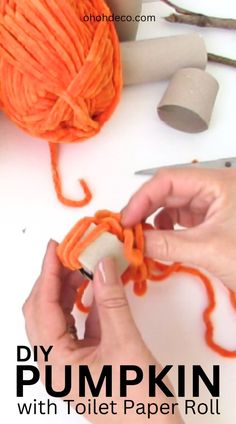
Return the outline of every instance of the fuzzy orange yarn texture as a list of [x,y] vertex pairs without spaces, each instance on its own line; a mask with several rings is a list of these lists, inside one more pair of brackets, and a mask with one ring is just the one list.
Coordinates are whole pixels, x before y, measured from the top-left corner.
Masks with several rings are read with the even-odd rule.
[[[78,259],[82,251],[84,250],[104,232],[109,232],[115,235],[124,245],[124,254],[130,265],[121,277],[124,284],[133,281],[134,293],[139,296],[145,295],[147,288],[147,282],[162,282],[175,273],[186,273],[196,277],[201,281],[205,288],[208,300],[208,304],[203,314],[203,320],[206,328],[205,335],[205,339],[208,346],[214,351],[223,357],[232,358],[236,358],[236,350],[232,351],[226,349],[214,341],[214,327],[212,319],[212,315],[216,307],[216,301],[214,288],[209,278],[202,272],[194,268],[177,263],[171,265],[167,265],[144,256],[144,232],[154,228],[149,224],[145,223],[136,225],[134,228],[123,228],[121,222],[121,214],[104,210],[96,213],[94,217],[86,217],[79,221],[71,230],[59,246],[57,252],[61,262],[67,268],[74,270],[83,268]],[[83,296],[89,281],[85,281],[79,289],[76,303],[79,309],[83,312],[88,313],[90,308],[83,304]],[[236,312],[236,293],[229,291],[230,300],[233,308]],[[85,233],[92,223],[97,226],[87,236]]]
[[109,119],[119,100],[122,87],[122,76],[119,43],[113,22],[87,20],[86,16],[94,16],[109,15],[110,11],[104,0],[0,0],[0,105],[13,122],[29,134],[46,139],[49,143],[54,184],[59,200],[69,206],[82,206],[90,201],[91,194],[86,183],[82,180],[82,187],[84,191],[84,199],[77,201],[70,200],[63,196],[60,177],[58,170],[58,143],[71,143],[85,140],[97,134],[105,122]]

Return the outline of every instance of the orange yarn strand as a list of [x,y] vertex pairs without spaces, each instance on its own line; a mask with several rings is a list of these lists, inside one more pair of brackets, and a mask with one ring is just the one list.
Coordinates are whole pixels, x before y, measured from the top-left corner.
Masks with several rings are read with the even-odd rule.
[[82,200],[78,201],[72,200],[67,198],[63,196],[62,191],[61,181],[58,170],[58,146],[55,144],[49,143],[51,161],[52,173],[53,180],[56,193],[59,201],[63,204],[67,206],[74,207],[80,207],[84,206],[88,204],[92,198],[92,195],[90,190],[87,184],[84,180],[80,180],[80,183],[84,193],[84,197]]
[[53,180],[58,200],[68,206],[85,206],[91,199],[91,193],[85,181],[80,181],[85,197],[79,201],[67,199],[63,194],[58,168],[58,144],[84,141],[98,134],[104,124],[111,116],[119,101],[122,88],[122,74],[119,42],[113,22],[101,21],[87,21],[84,17],[109,15],[110,11],[104,0],[5,0],[0,2],[0,105],[13,122],[29,134],[45,139],[49,142]]
[[90,312],[91,308],[91,306],[85,306],[82,301],[85,291],[88,286],[89,282],[85,280],[82,284],[77,291],[77,295],[76,304],[77,308],[82,312],[87,314]]
[[[204,285],[207,293],[208,299],[208,306],[204,312],[203,317],[205,324],[206,328],[206,332],[205,336],[207,344],[216,352],[220,354],[221,356],[231,358],[236,358],[236,351],[230,351],[222,347],[215,343],[213,339],[214,335],[214,329],[212,321],[211,316],[216,307],[216,303],[214,290],[211,282],[209,278],[200,271],[196,269],[184,266],[181,266],[178,272],[186,272],[200,278]],[[236,311],[236,302],[235,305],[232,301],[233,297],[232,296],[232,292],[230,292],[230,297],[232,305]]]
[[[104,232],[109,231],[116,235],[124,244],[124,254],[130,265],[122,275],[122,281],[124,285],[133,280],[133,287],[134,293],[138,296],[143,296],[147,290],[147,281],[158,282],[162,282],[175,273],[186,273],[199,278],[205,287],[208,300],[208,304],[203,314],[203,320],[206,328],[205,339],[208,346],[215,352],[224,357],[231,358],[236,358],[236,350],[231,351],[224,348],[214,341],[214,326],[212,320],[212,315],[216,307],[215,295],[213,286],[209,278],[199,270],[177,263],[167,265],[144,256],[144,231],[154,228],[149,224],[144,223],[129,229],[123,229],[121,223],[121,215],[108,211],[98,211],[94,218],[85,218],[81,220],[76,224],[58,247],[57,253],[64,266],[73,270],[82,268],[78,258],[84,249]],[[88,313],[90,308],[83,305],[82,299],[88,282],[85,282],[78,291],[76,304],[80,311]],[[236,312],[236,293],[229,291],[230,300],[233,308]],[[88,234],[84,236],[91,223],[96,224],[96,228]]]

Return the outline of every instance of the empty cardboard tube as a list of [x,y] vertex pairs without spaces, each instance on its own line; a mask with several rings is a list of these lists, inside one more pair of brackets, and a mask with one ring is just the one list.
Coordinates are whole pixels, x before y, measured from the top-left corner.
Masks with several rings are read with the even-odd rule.
[[[124,255],[124,245],[115,235],[108,232],[104,232],[95,240],[90,245],[86,247],[84,251],[80,253],[80,255],[78,259],[83,268],[82,272],[90,278],[93,276],[97,265],[104,257],[112,257],[116,260],[117,272],[121,275],[126,270],[129,265],[127,260]],[[87,230],[84,236],[89,234],[96,226],[95,224],[91,224]]]
[[219,84],[213,76],[202,70],[191,68],[186,68],[178,71],[173,77],[158,107],[158,112],[160,119],[170,126],[181,131],[192,133],[197,133],[208,129],[211,118],[214,105],[219,88]]
[[106,0],[107,3],[111,11],[114,15],[114,22],[118,35],[120,41],[128,41],[135,40],[137,34],[139,22],[136,20],[136,16],[138,16],[141,14],[142,6],[142,0]]
[[205,69],[207,62],[207,53],[205,44],[203,38],[197,33],[167,37],[152,39],[121,43],[121,52],[123,67],[124,86],[159,81],[168,79],[179,69],[189,67]]

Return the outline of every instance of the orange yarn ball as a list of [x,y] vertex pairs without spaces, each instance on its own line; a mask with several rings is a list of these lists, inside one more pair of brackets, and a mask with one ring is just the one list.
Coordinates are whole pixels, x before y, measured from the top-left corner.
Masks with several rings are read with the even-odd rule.
[[[104,0],[0,0],[0,103],[7,115],[20,127],[31,135],[44,138],[50,142],[54,181],[59,199],[64,203],[73,206],[81,206],[81,201],[75,202],[64,198],[61,192],[61,185],[57,169],[57,152],[55,147],[57,143],[69,143],[85,140],[98,133],[105,121],[109,119],[119,100],[122,86],[121,67],[119,43],[113,23],[105,20],[87,19],[91,15],[95,17],[111,14]],[[90,194],[86,185],[82,182],[86,196],[85,203],[89,201]]]

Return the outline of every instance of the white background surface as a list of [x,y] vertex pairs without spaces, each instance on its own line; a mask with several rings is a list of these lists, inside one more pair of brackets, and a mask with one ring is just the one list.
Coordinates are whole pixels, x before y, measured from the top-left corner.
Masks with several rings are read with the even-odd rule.
[[[48,239],[52,237],[60,241],[76,221],[85,215],[89,215],[102,208],[120,210],[133,192],[145,179],[133,175],[135,170],[152,166],[222,157],[236,156],[235,129],[236,70],[218,65],[209,65],[208,69],[219,81],[220,89],[210,129],[203,134],[189,135],[178,132],[166,126],[157,118],[156,107],[167,85],[165,82],[124,89],[120,104],[112,118],[97,137],[82,144],[68,145],[61,148],[60,163],[65,192],[75,198],[80,195],[76,181],[82,176],[89,182],[95,197],[90,205],[83,209],[69,209],[58,203],[52,184],[47,144],[41,140],[33,139],[20,131],[4,116],[0,114],[0,193],[1,215],[0,229],[1,279],[1,389],[3,393],[1,397],[1,414],[9,422],[12,417],[16,423],[41,423],[42,416],[21,417],[17,415],[15,393],[16,344],[27,344],[21,308],[40,270],[41,262]],[[178,275],[162,285],[150,287],[147,296],[141,299],[137,298],[128,290],[133,313],[146,341],[162,364],[200,364],[207,370],[214,364],[220,364],[222,374],[220,416],[185,417],[185,423],[232,424],[236,423],[236,360],[223,360],[207,348],[204,341],[204,329],[202,321],[202,312],[207,303],[204,290],[198,281],[187,276]],[[236,348],[236,318],[230,309],[224,289],[216,282],[219,310],[215,317],[218,340],[228,348]],[[222,30],[201,29],[209,51],[236,58],[236,33]],[[236,18],[236,3],[232,0],[214,0],[182,1],[177,4],[210,14]],[[157,23],[141,24],[138,38],[173,35],[193,31],[191,27],[167,24],[160,19]],[[61,414],[42,418],[46,423],[57,424],[85,422],[76,415],[66,416],[60,404]],[[143,13],[154,13],[158,16],[165,14],[168,9],[157,2],[144,5]],[[26,400],[48,398],[40,385],[27,391]],[[203,393],[201,401],[208,400],[207,394]]]

